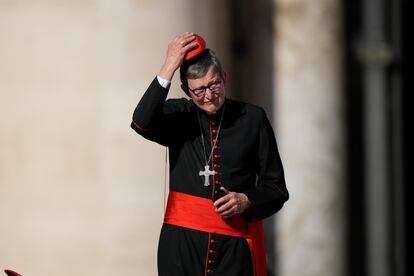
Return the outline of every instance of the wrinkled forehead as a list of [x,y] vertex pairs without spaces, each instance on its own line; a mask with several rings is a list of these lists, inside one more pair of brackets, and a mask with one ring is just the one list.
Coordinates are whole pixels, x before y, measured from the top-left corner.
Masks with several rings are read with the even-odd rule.
[[198,76],[194,76],[191,78],[187,78],[187,81],[189,85],[192,84],[208,84],[213,81],[219,80],[222,77],[216,68],[212,67],[203,75]]
[[203,79],[209,78],[207,79],[216,78],[220,78],[221,76],[220,72],[219,71],[216,67],[212,66],[208,69],[194,71],[190,73],[187,74],[187,79],[188,81],[192,80]]

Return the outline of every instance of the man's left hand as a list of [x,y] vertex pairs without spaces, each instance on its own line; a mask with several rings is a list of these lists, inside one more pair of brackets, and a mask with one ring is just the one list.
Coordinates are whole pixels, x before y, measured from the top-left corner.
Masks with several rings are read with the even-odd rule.
[[214,206],[216,206],[216,210],[222,218],[229,218],[233,216],[244,212],[251,204],[248,198],[244,193],[240,193],[234,192],[229,191],[223,187],[220,188],[227,194],[214,202]]

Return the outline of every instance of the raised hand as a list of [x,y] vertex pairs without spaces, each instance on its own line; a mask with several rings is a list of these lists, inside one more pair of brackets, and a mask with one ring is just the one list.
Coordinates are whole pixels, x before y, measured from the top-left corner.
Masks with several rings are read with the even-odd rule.
[[194,32],[187,32],[176,36],[169,44],[167,49],[167,53],[165,61],[159,73],[159,76],[164,79],[171,81],[174,74],[176,70],[180,67],[184,60],[186,53],[193,49],[197,47],[197,42],[196,44]]

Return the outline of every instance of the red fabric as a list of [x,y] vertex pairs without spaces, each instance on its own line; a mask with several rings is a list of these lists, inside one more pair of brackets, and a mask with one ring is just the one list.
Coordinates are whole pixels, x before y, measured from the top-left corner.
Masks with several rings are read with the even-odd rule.
[[22,275],[14,271],[7,269],[3,271],[9,276],[20,276]]
[[221,218],[219,214],[215,211],[216,208],[211,200],[182,193],[176,192],[169,192],[167,207],[164,220],[165,223],[206,232],[244,238],[248,243],[251,253],[255,276],[267,276],[266,263],[266,259],[264,243],[263,224],[261,221],[255,222],[247,222],[239,215],[227,220]]
[[194,57],[204,51],[206,47],[206,43],[204,39],[200,36],[196,34],[195,35],[195,42],[197,42],[197,47],[194,49],[188,52],[185,57],[185,60],[188,60]]

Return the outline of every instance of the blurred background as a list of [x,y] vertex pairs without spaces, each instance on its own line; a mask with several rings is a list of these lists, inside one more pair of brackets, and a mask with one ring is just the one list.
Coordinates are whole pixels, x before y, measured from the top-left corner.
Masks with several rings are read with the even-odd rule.
[[[164,61],[167,44],[177,34],[187,31],[197,32],[205,38],[208,46],[216,51],[229,75],[228,97],[263,105],[273,123],[291,197],[282,210],[266,222],[269,274],[284,276],[397,276],[414,275],[408,260],[409,227],[407,210],[410,205],[407,188],[412,179],[408,174],[408,114],[409,110],[408,91],[413,91],[408,79],[411,54],[408,40],[410,21],[406,0],[260,0],[256,1],[238,0],[118,0],[0,0],[0,270],[11,268],[26,276],[47,275],[156,275],[156,254],[159,232],[163,218],[165,149],[136,135],[129,127],[135,106]],[[176,75],[169,97],[184,97]]]

